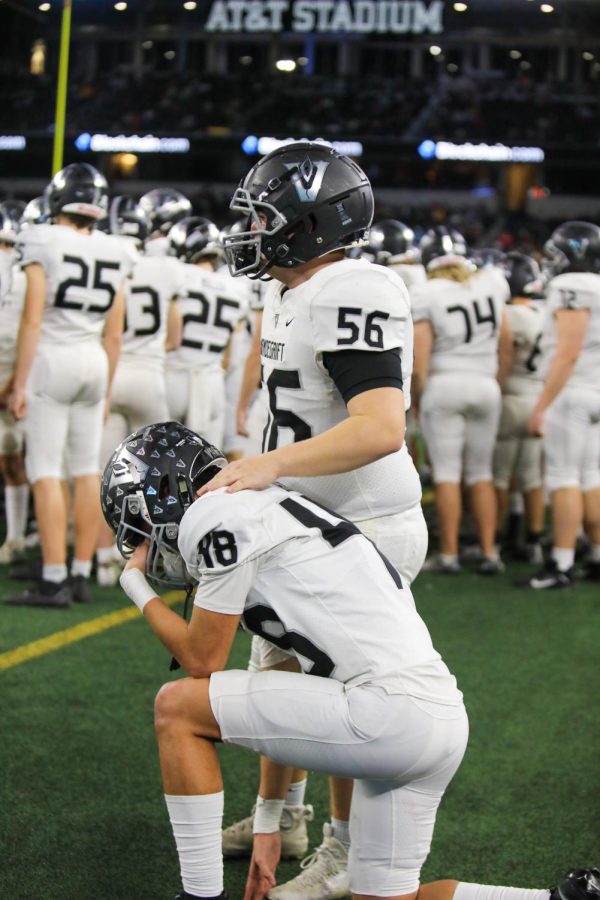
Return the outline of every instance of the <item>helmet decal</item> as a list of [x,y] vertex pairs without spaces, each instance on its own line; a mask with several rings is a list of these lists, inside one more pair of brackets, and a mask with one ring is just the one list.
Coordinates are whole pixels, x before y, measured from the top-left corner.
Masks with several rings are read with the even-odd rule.
[[312,202],[316,200],[322,185],[325,173],[330,164],[328,161],[321,160],[317,161],[313,161],[306,156],[300,167],[295,163],[284,163],[286,170],[296,170],[291,179],[301,202]]

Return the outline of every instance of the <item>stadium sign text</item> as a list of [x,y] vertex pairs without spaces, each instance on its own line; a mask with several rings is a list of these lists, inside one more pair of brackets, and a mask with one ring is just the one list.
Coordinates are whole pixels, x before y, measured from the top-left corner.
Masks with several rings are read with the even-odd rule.
[[178,137],[157,137],[153,135],[120,135],[114,136],[103,134],[97,134],[81,133],[74,142],[77,149],[83,152],[89,151],[96,152],[109,152],[116,153],[120,152],[141,153],[188,153],[190,148],[190,142],[188,138]]
[[461,144],[445,141],[424,140],[416,150],[423,159],[499,162],[523,162],[532,163],[543,162],[545,157],[544,149],[538,147],[518,146],[510,147],[500,143],[489,145],[485,143],[474,144],[469,142]]
[[442,17],[444,5],[443,0],[213,0],[204,25],[206,32],[273,32],[290,31],[300,33],[350,32],[355,33],[439,33],[443,30]]
[[[283,139],[279,139],[274,137],[264,136],[258,137],[254,135],[248,135],[241,143],[242,150],[248,155],[258,154],[262,155],[266,155],[274,150],[291,143],[294,143],[299,139],[290,137]],[[313,142],[322,144],[332,147],[342,154],[354,157],[360,157],[363,153],[363,146],[361,142],[357,141],[327,141],[321,138],[316,138]]]
[[0,151],[18,151],[26,149],[26,143],[27,145],[26,137],[22,135],[0,135]]

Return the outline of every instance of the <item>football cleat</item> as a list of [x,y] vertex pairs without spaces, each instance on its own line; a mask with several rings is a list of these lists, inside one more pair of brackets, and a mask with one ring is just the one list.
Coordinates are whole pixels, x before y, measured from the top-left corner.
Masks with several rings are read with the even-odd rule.
[[69,578],[59,583],[42,580],[34,587],[22,593],[4,599],[5,604],[13,606],[43,607],[52,608],[68,608],[72,603],[74,598]]
[[69,581],[73,596],[73,600],[77,603],[88,603],[92,601],[90,578],[87,578],[82,575],[76,575],[74,576],[70,576]]
[[533,575],[526,581],[524,586],[528,586],[534,589],[539,590],[561,588],[569,587],[573,585],[575,581],[573,567],[566,571],[559,570],[555,560],[549,560],[542,569]]
[[462,568],[457,559],[445,560],[440,555],[427,560],[426,560],[421,570],[438,574],[445,574],[456,575],[462,573]]
[[348,869],[348,852],[341,842],[333,837],[331,824],[325,823],[323,827],[323,841],[319,847],[301,862],[302,872],[294,879],[269,891],[268,896],[269,900],[342,900],[351,896],[350,891]]
[[0,547],[0,564],[8,564],[22,560],[25,558],[25,544],[24,540],[19,540],[15,539],[11,540],[7,539]]
[[[312,820],[314,816],[313,807],[308,804],[298,806],[284,806],[280,823],[281,849],[281,857],[285,859],[300,859],[305,856],[309,845],[309,841],[306,823]],[[225,858],[233,858],[250,857],[252,853],[253,841],[253,815],[234,823],[222,832],[222,850]]]
[[565,876],[563,881],[557,887],[551,888],[551,900],[598,900],[600,897],[600,871],[596,868],[588,869],[572,869]]
[[503,572],[505,570],[505,566],[501,559],[497,557],[487,557],[483,558],[477,569],[479,574],[488,575],[496,575]]

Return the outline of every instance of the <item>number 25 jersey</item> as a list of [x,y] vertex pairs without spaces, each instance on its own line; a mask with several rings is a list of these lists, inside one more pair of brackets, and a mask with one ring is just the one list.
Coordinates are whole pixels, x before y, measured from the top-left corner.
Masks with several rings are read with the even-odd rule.
[[22,268],[31,263],[41,264],[46,276],[46,305],[41,327],[40,342],[76,343],[88,339],[100,339],[106,317],[113,303],[116,294],[131,271],[136,255],[132,247],[118,237],[94,231],[86,233],[64,225],[35,225],[25,229],[19,237]]
[[413,321],[430,321],[434,337],[429,367],[429,375],[445,372],[470,372],[481,375],[496,376],[498,364],[497,350],[504,305],[510,294],[508,284],[502,274],[492,268],[484,268],[466,281],[458,282],[445,278],[434,278],[416,286],[410,291]]
[[[412,369],[412,325],[407,291],[399,277],[388,269],[362,260],[342,260],[325,267],[297,287],[285,290],[278,284],[266,293],[261,338],[262,385],[268,394],[269,411],[263,437],[263,452],[307,439],[330,429],[349,417],[346,404],[323,362],[324,354],[350,350],[374,352],[395,351],[401,354],[404,381],[403,396],[408,398],[410,373]],[[281,479],[288,489],[300,490],[355,521],[402,512],[419,502],[421,494],[419,479],[404,447],[400,450],[356,470],[328,476]]]

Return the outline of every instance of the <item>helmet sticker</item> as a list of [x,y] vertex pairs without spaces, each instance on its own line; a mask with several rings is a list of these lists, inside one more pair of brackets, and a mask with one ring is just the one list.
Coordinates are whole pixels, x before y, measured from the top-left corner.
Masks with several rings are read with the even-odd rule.
[[290,170],[297,169],[297,172],[292,175],[291,179],[301,202],[314,202],[317,198],[322,185],[325,173],[331,162],[324,160],[314,162],[307,156],[299,167],[296,163],[284,163],[286,169]]

